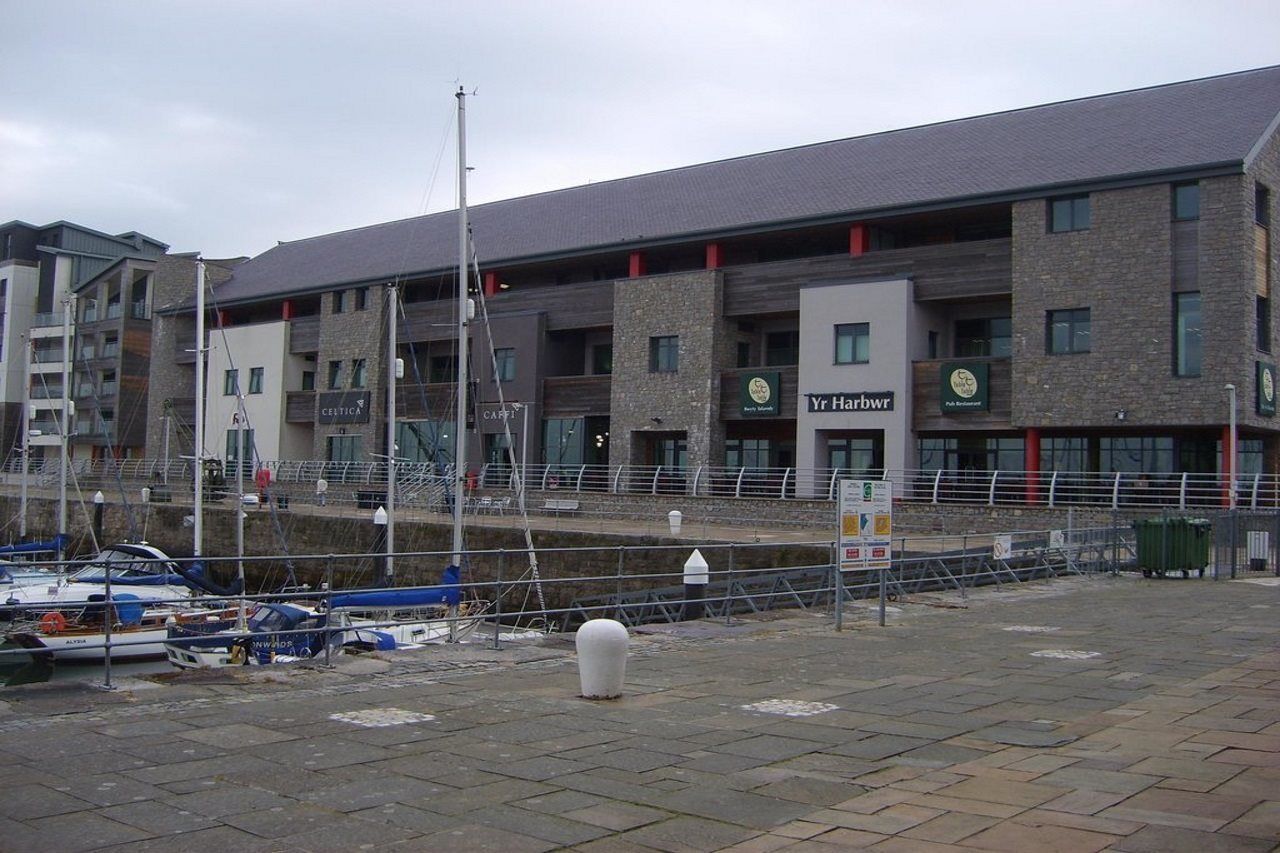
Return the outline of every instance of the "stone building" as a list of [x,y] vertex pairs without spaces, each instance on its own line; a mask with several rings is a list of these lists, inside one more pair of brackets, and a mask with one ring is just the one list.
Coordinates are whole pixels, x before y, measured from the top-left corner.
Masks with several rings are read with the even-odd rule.
[[[469,211],[489,325],[471,325],[471,460],[499,464],[511,440],[551,477],[649,478],[677,491],[721,478],[821,494],[836,473],[911,472],[908,483],[959,482],[974,472],[1014,471],[1032,495],[1058,474],[1121,473],[1137,478],[1277,472],[1273,339],[1277,258],[1269,240],[1280,188],[1280,66],[781,150],[481,205]],[[396,415],[400,458],[447,461],[451,456],[457,213],[448,212],[281,244],[237,267],[218,291],[217,318],[232,333],[271,341],[253,365],[277,399],[253,424],[259,446],[318,459],[366,461],[385,453],[386,289],[399,287],[398,356],[406,364]],[[1228,457],[1228,384],[1237,392],[1238,457]]]

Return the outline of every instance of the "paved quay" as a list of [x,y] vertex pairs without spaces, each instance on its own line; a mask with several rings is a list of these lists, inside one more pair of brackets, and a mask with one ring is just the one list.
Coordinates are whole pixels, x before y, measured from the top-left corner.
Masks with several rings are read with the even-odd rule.
[[883,629],[866,606],[850,607],[844,633],[833,632],[829,614],[793,613],[725,625],[708,622],[650,628],[634,636],[625,697],[608,703],[579,700],[571,639],[560,637],[493,650],[473,645],[394,659],[359,658],[334,669],[243,669],[122,683],[113,693],[65,681],[0,693],[0,850],[100,850],[332,851],[386,849],[460,851],[838,850],[1157,851],[1273,850],[1280,839],[1280,586],[1251,583],[1099,576],[1069,578],[969,593],[918,595],[891,612]]

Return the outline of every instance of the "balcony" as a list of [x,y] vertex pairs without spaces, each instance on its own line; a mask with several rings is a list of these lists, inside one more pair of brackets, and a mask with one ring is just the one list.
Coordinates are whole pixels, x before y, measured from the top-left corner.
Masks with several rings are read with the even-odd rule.
[[[916,431],[940,430],[953,431],[1011,429],[1011,359],[1005,358],[958,358],[931,360],[912,362],[913,377],[912,424]],[[989,389],[987,410],[953,413],[944,413],[941,408],[942,364],[957,363],[987,363]]]
[[543,381],[543,417],[606,416],[610,413],[611,375],[575,376],[546,377]]
[[294,319],[290,321],[290,335],[289,348],[290,354],[305,354],[319,351],[319,340],[320,318],[313,316]]
[[397,389],[397,417],[410,418],[440,417],[440,413],[450,411],[455,401],[455,383],[410,383],[400,382]]

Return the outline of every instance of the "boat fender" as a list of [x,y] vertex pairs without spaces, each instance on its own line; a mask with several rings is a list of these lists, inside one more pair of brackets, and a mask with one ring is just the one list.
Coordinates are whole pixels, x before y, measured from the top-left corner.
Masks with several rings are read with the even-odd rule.
[[248,657],[247,650],[243,644],[237,643],[232,646],[230,653],[230,660],[233,665],[242,665],[247,663]]
[[67,619],[61,612],[53,611],[44,614],[40,617],[39,624],[41,632],[45,634],[54,634],[59,633],[65,630],[67,626]]

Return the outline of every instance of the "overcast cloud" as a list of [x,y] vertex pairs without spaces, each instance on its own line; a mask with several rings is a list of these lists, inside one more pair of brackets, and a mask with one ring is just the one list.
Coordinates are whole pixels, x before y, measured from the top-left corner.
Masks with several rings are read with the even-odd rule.
[[476,203],[727,157],[1052,101],[1280,63],[1280,2],[850,2],[719,0],[504,2],[323,2],[319,0],[1,0],[0,220],[68,220],[109,232],[140,230],[183,251],[199,250],[209,257],[258,254],[275,243],[454,207],[453,92],[459,82],[478,93],[468,104],[470,200]]

